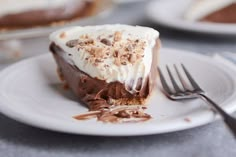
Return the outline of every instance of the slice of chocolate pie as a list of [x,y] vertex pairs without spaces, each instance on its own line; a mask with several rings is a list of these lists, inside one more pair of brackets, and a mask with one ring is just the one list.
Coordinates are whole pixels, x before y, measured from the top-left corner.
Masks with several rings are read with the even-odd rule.
[[48,25],[52,24],[55,25],[55,23],[69,21],[87,16],[93,13],[93,11],[97,4],[99,0],[19,0],[0,0],[1,9],[0,10],[0,29],[6,29],[25,28],[37,26]]
[[185,18],[190,21],[204,21],[208,22],[225,23],[236,23],[236,0],[195,0],[192,5],[187,11],[185,15]]
[[156,83],[157,72],[156,68],[159,49],[160,48],[159,33],[154,29],[146,27],[122,25],[116,24],[118,25],[107,25],[78,27],[72,27],[57,31],[51,34],[50,38],[51,42],[50,49],[57,63],[60,76],[65,80],[69,87],[81,101],[87,105],[91,111],[107,108],[112,105],[143,105],[151,94]]

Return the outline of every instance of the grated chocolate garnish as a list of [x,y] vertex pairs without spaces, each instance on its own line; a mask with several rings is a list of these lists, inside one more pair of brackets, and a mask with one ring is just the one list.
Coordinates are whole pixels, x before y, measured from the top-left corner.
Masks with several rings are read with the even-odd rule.
[[122,38],[122,33],[118,31],[117,30],[114,34],[114,41],[116,42],[121,40]]
[[[125,38],[121,36],[123,36],[121,31],[116,31],[108,37],[99,36],[100,37],[94,38],[94,37],[87,34],[83,35],[81,35],[78,39],[70,40],[66,42],[66,46],[70,48],[77,48],[77,52],[81,52],[84,51],[89,54],[88,55],[89,60],[87,59],[92,65],[97,66],[103,66],[103,62],[105,64],[108,59],[112,58],[112,62],[117,66],[121,66],[134,65],[140,61],[144,56],[144,49],[147,44],[145,40],[134,38],[136,39]],[[113,40],[110,38],[109,37],[113,37]]]
[[66,41],[66,46],[69,46],[67,47],[72,48],[79,44],[79,40],[77,39],[73,40],[71,40],[67,42]]
[[111,41],[107,39],[103,38],[100,42],[108,46],[111,46]]
[[86,113],[74,116],[73,118],[74,118],[77,120],[87,120],[95,118],[99,121],[106,123],[118,123],[137,122],[143,122],[151,119],[152,118],[149,114],[145,113],[146,107],[139,105],[131,106],[123,105],[121,106],[113,105],[108,108],[103,108],[99,110],[94,111],[90,111]]
[[192,122],[191,121],[190,119],[186,117],[185,119],[184,117],[184,121],[188,122]]
[[66,33],[64,32],[62,32],[59,37],[61,38],[65,38],[66,37]]

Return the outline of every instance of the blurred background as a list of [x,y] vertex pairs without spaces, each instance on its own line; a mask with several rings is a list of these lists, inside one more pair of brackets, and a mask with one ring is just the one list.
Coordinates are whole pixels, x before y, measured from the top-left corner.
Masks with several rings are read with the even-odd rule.
[[[0,70],[11,64],[26,58],[48,53],[49,40],[48,35],[53,31],[64,27],[76,25],[82,26],[86,25],[113,24],[117,23],[124,24],[147,26],[156,29],[160,32],[160,37],[163,47],[168,48],[187,50],[202,54],[211,56],[215,54],[224,55],[231,59],[235,57],[236,49],[236,24],[223,24],[204,22],[188,21],[183,18],[185,13],[190,6],[193,0],[97,0],[86,2],[79,0],[0,0],[0,6],[4,6],[0,10]],[[90,152],[94,152],[93,156],[109,156],[113,155],[120,156],[127,156],[152,155],[157,153],[161,156],[171,155],[182,156],[223,156],[234,156],[236,153],[235,142],[222,125],[224,125],[220,122],[214,123],[194,129],[160,136],[151,136],[134,138],[130,137],[126,138],[110,138],[78,136],[48,132],[18,123],[0,114],[0,122],[1,126],[0,133],[0,156],[7,153],[10,156],[15,156],[19,151],[22,155],[39,156],[76,156],[78,151],[84,153],[84,156],[90,156]],[[236,8],[234,12],[236,18]],[[6,13],[11,12],[10,16]],[[114,150],[112,146],[117,147]],[[119,151],[120,155],[116,152]]]
[[[63,9],[59,9],[60,15],[57,11],[59,6],[61,5],[57,4],[58,0],[53,1],[49,1],[46,7],[43,3],[32,1],[32,4],[26,4],[31,1],[23,0],[21,5],[17,4],[18,7],[6,7],[5,11],[0,11],[0,14],[6,15],[7,11],[11,11],[16,16],[5,16],[9,19],[6,24],[0,22],[0,26],[1,30],[0,35],[0,63],[2,67],[22,59],[44,53],[48,53],[48,46],[49,44],[48,35],[53,31],[63,27],[75,25],[86,25],[109,24],[117,23],[152,27],[160,31],[163,47],[169,47],[189,50],[194,51],[199,53],[210,54],[228,51],[232,52],[236,50],[235,42],[236,40],[235,35],[236,33],[235,26],[230,26],[231,31],[225,33],[217,30],[228,30],[227,27],[222,27],[222,26],[211,29],[211,25],[207,24],[206,26],[198,24],[196,28],[192,28],[197,24],[191,24],[183,20],[177,20],[179,17],[184,15],[185,10],[182,6],[190,5],[190,0],[182,1],[184,0],[171,1],[171,2],[160,0],[153,1],[147,0],[94,0],[94,4],[86,5],[82,4],[81,0],[69,0],[63,5]],[[179,4],[178,8],[182,8],[181,11],[169,8],[165,8],[168,4],[175,6]],[[6,2],[2,1],[3,5],[7,6],[14,2],[14,0],[5,0]],[[36,12],[37,10],[44,10],[49,9],[52,11],[45,13]],[[25,15],[21,12],[29,12],[32,16]],[[42,7],[42,8],[34,6],[37,5]],[[4,21],[3,16],[0,20]],[[177,24],[184,25],[181,27]],[[78,3],[78,7],[74,5]],[[68,14],[68,10],[72,11]],[[86,9],[86,13],[80,13],[85,11]]]

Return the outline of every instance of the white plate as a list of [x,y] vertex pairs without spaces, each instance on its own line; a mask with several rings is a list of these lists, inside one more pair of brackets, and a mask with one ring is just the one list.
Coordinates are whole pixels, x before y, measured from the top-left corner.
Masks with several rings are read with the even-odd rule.
[[147,16],[148,16],[150,20],[159,24],[173,28],[179,29],[181,30],[198,32],[205,33],[213,34],[228,35],[236,35],[236,24],[221,24],[217,23],[197,22],[192,22],[186,21],[183,17],[184,14],[188,7],[192,1],[193,0],[175,0],[173,3],[173,0],[160,0],[156,1],[153,1],[148,4],[147,9]]
[[[70,91],[66,91],[62,89],[56,71],[56,65],[51,54],[45,55],[25,60],[15,64],[7,68],[0,73],[0,111],[7,116],[18,121],[37,127],[61,132],[92,135],[113,136],[122,136],[143,135],[154,134],[177,131],[202,125],[213,121],[216,117],[212,111],[205,104],[199,100],[195,100],[184,102],[176,102],[168,100],[161,92],[159,86],[153,95],[149,104],[148,111],[153,117],[150,121],[138,123],[114,124],[105,124],[96,120],[80,121],[73,119],[72,116],[86,112],[87,108],[78,103],[73,95]],[[226,111],[231,112],[235,111],[236,107],[235,101],[236,97],[236,84],[235,75],[236,71],[233,67],[205,56],[179,50],[167,49],[162,49],[160,58],[161,65],[181,62],[185,64],[202,87],[208,92],[211,97],[223,107]],[[187,117],[191,122],[186,121]]]

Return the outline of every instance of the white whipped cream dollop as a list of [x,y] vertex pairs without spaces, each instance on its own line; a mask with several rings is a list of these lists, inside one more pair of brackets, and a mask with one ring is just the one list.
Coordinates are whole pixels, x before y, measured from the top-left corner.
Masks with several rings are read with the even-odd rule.
[[81,3],[85,0],[0,0],[1,9],[0,10],[0,16],[2,16],[10,14],[15,14],[29,11],[36,10],[40,10],[51,9],[65,6],[66,5],[70,5],[76,2],[76,6],[79,3]]
[[[117,25],[109,25],[91,26],[81,27],[77,26],[63,29],[55,32],[50,35],[50,40],[63,49],[66,53],[65,57],[67,58],[69,63],[73,64],[86,73],[92,77],[104,80],[108,83],[117,81],[123,83],[128,84],[132,81],[135,86],[139,80],[139,78],[145,78],[149,75],[151,68],[153,52],[153,49],[159,37],[159,32],[151,28],[138,26],[134,26],[115,24]],[[120,65],[114,64],[115,57],[109,57],[105,59],[102,63],[94,64],[85,59],[89,56],[89,53],[82,49],[78,51],[78,47],[74,47],[72,48],[67,46],[66,43],[71,40],[78,39],[82,36],[86,35],[95,40],[96,44],[94,45],[99,48],[105,45],[99,41],[103,38],[106,38],[111,40],[115,37],[110,37],[117,32],[122,33],[122,39],[116,44],[122,47],[126,42],[131,40],[136,41],[144,42],[145,46],[142,48],[143,54],[142,58],[132,63],[128,62],[124,65],[122,64]],[[116,47],[111,44],[111,50]],[[103,66],[108,65],[109,67]]]
[[214,12],[224,8],[234,3],[236,3],[236,0],[194,0],[192,4],[188,9],[184,16],[185,19],[191,21],[197,21],[206,16]]

